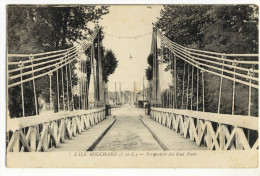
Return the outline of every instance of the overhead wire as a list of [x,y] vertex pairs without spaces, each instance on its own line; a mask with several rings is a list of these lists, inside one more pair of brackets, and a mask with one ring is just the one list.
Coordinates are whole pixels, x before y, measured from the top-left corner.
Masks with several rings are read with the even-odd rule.
[[[223,69],[224,72],[236,75],[237,76],[243,77],[247,79],[251,79],[257,81],[258,81],[258,78],[254,77],[248,77],[247,75],[231,71],[225,69],[224,71]],[[210,61],[194,57],[190,56],[190,58],[189,56],[186,52],[178,49],[174,50],[183,56],[189,59],[189,58],[203,60],[203,61],[210,62]],[[203,66],[217,70],[222,71],[222,68],[216,67],[212,65],[204,64],[206,63],[199,62],[198,64]],[[227,65],[222,63],[214,62],[212,62],[223,66],[230,66],[232,65]],[[196,61],[193,62],[196,63]],[[231,68],[233,68],[232,66]],[[248,72],[248,69],[247,70]]]
[[104,34],[109,36],[121,39],[137,39],[147,35],[152,34],[152,32],[148,32],[150,33],[145,33],[140,35],[134,36],[118,36],[113,34],[105,33]]
[[[249,84],[248,82],[235,78],[224,75],[222,75],[214,71],[201,67],[201,65],[214,69],[220,69],[217,67],[213,67],[215,66],[205,64],[194,60],[194,56],[190,56],[187,52],[186,50],[177,49],[177,47],[173,45],[173,44],[169,42],[169,39],[159,32],[158,33],[160,38],[162,38],[162,39],[169,49],[180,58],[186,62],[200,69],[208,72],[218,76],[221,76],[227,79],[234,80],[237,82],[244,84],[249,86],[250,85],[255,88],[258,88],[258,85],[254,84]],[[242,76],[247,79],[252,80],[258,81],[259,80],[255,77],[253,77],[246,75],[241,74],[228,71],[226,71],[226,72],[237,75],[241,77]],[[248,71],[251,71],[249,68]]]
[[[65,50],[60,50],[51,52],[47,52],[44,54],[58,53],[62,51],[64,53],[49,56],[45,56],[40,58],[34,59],[33,60],[34,61],[40,61],[51,58],[58,57],[58,58],[51,60],[38,63],[36,63],[18,68],[13,69],[8,71],[8,73],[10,73],[30,68],[32,67],[32,68],[45,64],[54,62],[53,64],[42,67],[24,72],[21,73],[16,75],[11,76],[7,79],[12,80],[26,75],[30,76],[30,74],[34,74],[38,72],[43,70],[47,70],[47,71],[38,75],[35,75],[26,79],[21,80],[8,85],[8,88],[16,86],[21,84],[35,79],[46,75],[51,72],[53,72],[77,59],[76,58],[76,56],[83,53],[86,49],[90,47],[91,43],[96,37],[100,29],[98,29],[94,31],[94,32],[86,41],[77,46],[74,46],[70,48]],[[31,62],[32,60],[26,60],[27,61],[23,61],[12,63],[13,64],[25,64],[23,63]],[[8,54],[8,57],[24,57],[25,55],[18,55]],[[38,53],[40,54],[27,55],[25,56],[30,57],[37,55],[45,55],[42,53]]]
[[[241,57],[244,54],[227,54],[223,53],[222,52],[221,57],[217,57],[209,55],[202,54],[200,53],[195,53],[188,50],[193,50],[195,49],[191,49],[180,45],[174,42],[173,42],[170,40],[165,36],[159,32],[159,36],[163,37],[169,42],[175,46],[175,47],[183,49],[184,51],[189,53],[192,54],[199,56],[203,56],[209,58],[217,60],[219,60],[223,61],[223,60],[227,62],[233,63],[236,62],[234,63],[249,64],[258,64],[258,61],[241,61],[232,59],[228,59],[224,57],[226,56],[230,56],[230,55],[234,56],[237,55]],[[205,52],[202,50],[196,50],[201,52]],[[250,56],[252,57],[256,57],[255,54],[252,54],[255,56]],[[247,57],[251,54],[247,55],[245,56]],[[220,55],[220,53],[216,53],[219,55]],[[225,64],[228,66],[231,66],[227,64]],[[213,53],[211,52],[210,52],[211,54]],[[239,69],[239,68],[240,67],[236,68]],[[248,71],[247,69],[246,71]],[[217,65],[217,62],[216,63]]]

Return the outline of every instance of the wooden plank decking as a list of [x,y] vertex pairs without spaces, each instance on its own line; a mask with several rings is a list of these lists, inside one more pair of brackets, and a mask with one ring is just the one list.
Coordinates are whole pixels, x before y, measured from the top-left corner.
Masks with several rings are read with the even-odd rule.
[[143,123],[149,130],[153,135],[157,141],[161,145],[164,150],[206,150],[207,148],[205,147],[197,146],[196,143],[184,138],[183,135],[181,135],[157,122],[150,118],[146,115],[142,115],[144,116],[140,119]]
[[114,123],[117,120],[113,117],[115,116],[110,116],[108,117],[96,125],[78,135],[71,140],[67,140],[66,142],[61,144],[58,148],[52,148],[47,151],[48,152],[52,152],[71,151],[85,151],[92,150],[95,146],[102,138],[109,129]]

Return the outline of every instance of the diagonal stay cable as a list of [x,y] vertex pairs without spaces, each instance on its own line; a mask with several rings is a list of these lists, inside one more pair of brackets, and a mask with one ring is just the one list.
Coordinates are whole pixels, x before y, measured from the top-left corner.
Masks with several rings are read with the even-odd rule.
[[[210,68],[217,70],[227,72],[225,73],[229,73],[233,75],[234,75],[248,79],[255,80],[253,81],[258,81],[258,78],[254,77],[251,77],[247,75],[231,71],[227,70],[222,70],[222,68],[217,67],[210,65],[200,62],[199,63],[199,64],[204,66]],[[193,59],[196,57],[191,56],[184,51],[177,49],[175,49],[175,52],[178,52],[179,54],[181,53],[187,56],[183,56],[189,59]],[[162,39],[162,40],[166,41],[163,39]],[[196,62],[195,59],[194,62]]]
[[[186,56],[182,54],[177,54],[174,49],[174,47],[167,42],[165,43],[168,47],[168,48],[180,58],[186,62],[196,67],[197,68],[198,68],[214,75],[221,76],[225,78],[233,81],[235,80],[235,81],[245,85],[251,86],[258,89],[258,85],[254,84],[251,84],[242,80],[241,80],[231,77],[224,75],[218,73],[204,68],[199,66],[201,64],[197,62],[190,58],[187,58],[187,57],[188,56]],[[186,58],[187,59],[183,58],[186,57]]]

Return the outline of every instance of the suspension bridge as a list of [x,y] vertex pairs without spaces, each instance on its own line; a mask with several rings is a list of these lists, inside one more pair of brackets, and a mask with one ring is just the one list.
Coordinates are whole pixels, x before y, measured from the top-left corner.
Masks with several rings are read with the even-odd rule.
[[[258,54],[233,54],[212,52],[184,47],[172,41],[156,28],[153,29],[151,51],[153,58],[152,75],[146,96],[150,103],[146,109],[134,108],[129,106],[111,109],[107,105],[108,94],[106,89],[106,85],[103,81],[102,50],[101,29],[95,28],[94,32],[83,42],[67,49],[33,54],[8,54],[8,81],[7,87],[9,99],[9,93],[19,97],[19,107],[15,107],[19,112],[15,114],[8,113],[7,121],[6,142],[7,152],[36,152],[111,150],[239,150],[258,149],[258,115],[252,115],[252,97],[258,96]],[[231,108],[230,113],[222,113],[223,103],[223,89],[226,83],[231,90],[230,95]],[[218,88],[213,95],[218,97],[216,102],[211,102],[206,102],[206,86],[211,84]],[[160,68],[163,64],[164,57],[168,58],[168,69],[171,73],[168,86],[163,86],[164,77],[162,76],[166,71]],[[237,114],[238,103],[247,106],[247,114]],[[247,90],[247,97],[237,98],[239,94],[237,90],[241,86]],[[80,71],[77,82],[75,80],[74,67],[76,62]],[[207,107],[209,103],[215,108],[217,112],[208,111]],[[206,75],[218,78],[218,82],[209,79],[205,80]],[[86,61],[90,63],[91,67],[87,67]],[[46,84],[50,87],[46,91]],[[44,89],[39,91],[41,85]],[[47,98],[42,97],[43,92]],[[183,68],[178,69],[177,65]],[[86,59],[82,59],[83,54]]]

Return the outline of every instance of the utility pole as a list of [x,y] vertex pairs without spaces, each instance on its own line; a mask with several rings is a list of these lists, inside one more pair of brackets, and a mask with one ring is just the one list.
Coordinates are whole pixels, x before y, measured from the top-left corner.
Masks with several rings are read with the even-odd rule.
[[117,92],[116,85],[116,81],[115,84],[115,91],[116,103],[117,105]]
[[143,106],[144,104],[144,76],[143,78]]
[[133,100],[134,104],[136,100],[136,82],[134,82],[134,89]]
[[119,82],[119,102],[121,103],[122,102],[121,91],[121,82]]

